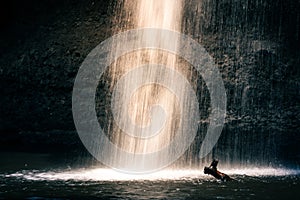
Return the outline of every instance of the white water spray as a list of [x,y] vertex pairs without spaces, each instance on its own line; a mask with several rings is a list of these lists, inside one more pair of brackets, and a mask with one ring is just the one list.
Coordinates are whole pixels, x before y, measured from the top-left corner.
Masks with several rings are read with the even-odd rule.
[[[220,136],[224,122],[226,109],[226,95],[222,79],[218,70],[214,65],[214,61],[201,45],[192,39],[173,30],[180,30],[181,9],[182,5],[180,0],[174,5],[175,1],[140,1],[136,4],[131,1],[124,1],[124,9],[130,15],[124,20],[132,25],[134,29],[117,34],[103,42],[90,52],[80,68],[74,84],[72,103],[73,116],[78,133],[85,146],[93,156],[104,164],[122,171],[137,173],[153,172],[169,165],[185,153],[194,140],[197,133],[199,117],[199,107],[196,93],[197,85],[197,78],[200,74],[205,82],[210,93],[211,104],[210,123],[207,129],[207,133],[201,145],[199,159],[208,155]],[[107,124],[109,125],[105,133],[99,125],[95,110],[95,92],[100,78],[108,67],[108,80],[112,96],[110,103],[111,108],[107,111],[113,113]],[[173,10],[169,10],[168,3],[171,3]]]
[[[142,155],[156,152],[165,148],[170,144],[175,136],[178,129],[185,130],[188,136],[189,131],[188,123],[184,123],[184,119],[187,120],[193,117],[193,110],[199,109],[191,102],[192,96],[188,90],[189,83],[185,79],[189,80],[190,69],[182,63],[179,64],[179,60],[175,55],[168,52],[148,49],[131,53],[122,57],[115,62],[111,68],[110,73],[113,82],[112,89],[114,91],[112,107],[115,122],[111,134],[113,143],[122,149],[130,153]],[[182,15],[182,1],[166,0],[161,1],[153,0],[147,0],[131,1],[125,1],[123,9],[128,13],[134,13],[125,20],[133,23],[134,28],[153,28],[174,30],[180,32]],[[156,35],[145,34],[144,40],[149,42],[153,41],[162,43],[175,43],[178,41],[171,41],[167,35]],[[159,162],[165,158],[155,157],[151,160],[140,159],[141,168],[152,163]],[[116,163],[123,159],[116,155],[111,155]],[[171,87],[176,88],[176,92],[172,91]],[[170,68],[167,71],[162,68]],[[178,75],[178,72],[184,75]],[[172,155],[164,155],[167,157]],[[138,71],[136,69],[140,67]]]

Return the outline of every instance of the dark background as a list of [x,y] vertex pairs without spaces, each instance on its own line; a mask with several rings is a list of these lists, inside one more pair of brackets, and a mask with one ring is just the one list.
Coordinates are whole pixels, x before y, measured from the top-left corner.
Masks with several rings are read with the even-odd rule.
[[[299,142],[300,120],[300,78],[299,74],[300,54],[300,9],[298,0],[269,0],[259,1],[207,0],[199,1],[193,0],[186,3],[183,22],[183,32],[189,35],[202,44],[215,59],[224,80],[228,101],[227,121],[220,139],[213,153],[228,161],[239,160],[243,163],[271,163],[289,166],[299,166],[300,154]],[[104,0],[95,1],[89,0],[31,0],[23,1],[11,0],[0,3],[0,114],[0,150],[5,151],[22,151],[45,152],[83,149],[73,124],[71,99],[74,80],[81,63],[89,52],[101,42],[112,35],[112,31],[119,25],[112,13],[122,1]]]

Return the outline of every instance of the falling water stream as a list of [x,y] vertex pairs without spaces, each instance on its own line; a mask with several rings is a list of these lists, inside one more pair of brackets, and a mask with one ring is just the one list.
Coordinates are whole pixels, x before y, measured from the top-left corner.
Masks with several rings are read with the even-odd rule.
[[[186,84],[193,85],[190,90],[195,89],[196,81],[192,79],[192,71],[189,65],[176,55],[159,49],[143,49],[125,55],[120,58],[111,66],[109,71],[111,79],[111,89],[114,93],[112,103],[112,110],[115,111],[112,126],[109,133],[112,142],[121,149],[133,154],[140,155],[154,153],[168,147],[176,135],[177,131],[180,130],[188,136],[182,138],[184,141],[190,134],[192,123],[188,122],[198,118],[195,105],[190,101],[194,100]],[[124,27],[120,27],[116,32],[124,31],[130,23],[132,29],[152,28],[176,31],[181,32],[181,25],[183,10],[183,1],[179,0],[168,0],[164,1],[148,0],[143,0],[139,1],[124,1],[120,9],[129,15],[120,21],[125,21]],[[140,39],[147,41],[160,41],[157,43],[175,43],[179,41],[171,41],[168,36],[160,35],[153,35],[145,33],[145,37]],[[150,165],[156,163],[162,162],[163,157],[158,155],[150,159],[142,158],[137,161],[141,167]],[[117,163],[126,158],[119,155],[112,155],[109,151],[107,156],[114,160],[112,165],[118,165]],[[129,159],[124,163],[132,164],[129,162],[135,162]],[[169,87],[163,84],[167,80]],[[135,45],[138,47],[140,41],[138,40]],[[171,152],[165,157],[172,157]],[[172,91],[171,87],[177,90],[176,92]],[[116,44],[123,48],[121,44]],[[119,51],[117,47],[114,51]]]

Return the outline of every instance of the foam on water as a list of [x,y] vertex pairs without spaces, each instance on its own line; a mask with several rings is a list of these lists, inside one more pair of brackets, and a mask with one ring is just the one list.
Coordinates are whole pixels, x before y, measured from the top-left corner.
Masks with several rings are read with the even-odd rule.
[[[18,172],[11,174],[5,175],[6,178],[12,177],[23,178],[29,180],[60,180],[95,181],[130,181],[147,180],[151,181],[162,180],[184,180],[203,179],[207,179],[212,177],[204,174],[202,170],[164,170],[149,174],[138,175],[122,173],[111,169],[98,168],[96,169],[82,169],[56,172],[52,171],[43,172],[37,171],[24,171]],[[281,176],[298,175],[300,174],[300,170],[277,168],[245,168],[243,169],[223,169],[222,171],[232,176],[239,175],[244,175],[256,177],[263,176]]]
[[281,176],[296,175],[300,174],[300,170],[291,169],[279,168],[246,168],[234,169],[235,168],[231,169],[225,170],[227,169],[221,170],[223,171],[230,175],[240,175],[257,176]]

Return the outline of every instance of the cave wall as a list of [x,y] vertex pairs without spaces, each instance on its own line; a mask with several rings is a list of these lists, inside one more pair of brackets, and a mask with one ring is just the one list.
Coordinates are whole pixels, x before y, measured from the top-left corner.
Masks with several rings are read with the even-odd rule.
[[[227,112],[226,123],[217,145],[213,152],[213,157],[218,157],[230,163],[236,162],[243,166],[249,164],[256,165],[279,165],[283,162],[287,165],[299,165],[299,150],[297,146],[300,140],[299,135],[299,121],[300,117],[299,102],[299,57],[300,42],[299,25],[299,1],[268,0],[264,1],[207,0],[199,1],[194,0],[186,3],[184,23],[184,32],[200,42],[214,58],[223,78],[227,95]],[[197,150],[197,145],[193,148]]]
[[[259,158],[269,162],[271,157],[298,165],[300,153],[297,146],[300,141],[299,133],[300,111],[299,49],[300,33],[299,1],[293,0],[238,1],[234,0],[192,0],[186,2],[183,24],[183,32],[192,37],[205,47],[214,58],[224,80],[228,101],[226,124],[214,154],[221,156],[229,160],[243,158],[243,162],[250,162]],[[19,145],[44,144],[45,138],[49,144],[57,143],[63,145],[69,144],[60,136],[67,133],[70,137],[76,134],[72,116],[71,96],[74,80],[81,63],[89,52],[102,41],[111,36],[116,23],[112,17],[116,2],[105,0],[94,1],[90,0],[50,0],[40,1],[36,0],[24,1],[1,1],[0,76],[0,132],[2,136],[0,140],[2,148],[10,148]],[[266,149],[255,148],[257,143]]]
[[10,6],[11,11],[2,28],[1,47],[1,91],[2,95],[1,102],[0,130],[13,132],[25,130],[36,131],[45,131],[54,129],[69,130],[74,129],[71,108],[71,99],[73,83],[80,65],[88,53],[92,49],[99,43],[109,36],[109,31],[110,27],[108,13],[109,5],[107,1],[99,1],[96,3],[92,1],[60,1],[51,0],[47,1],[13,1]]

